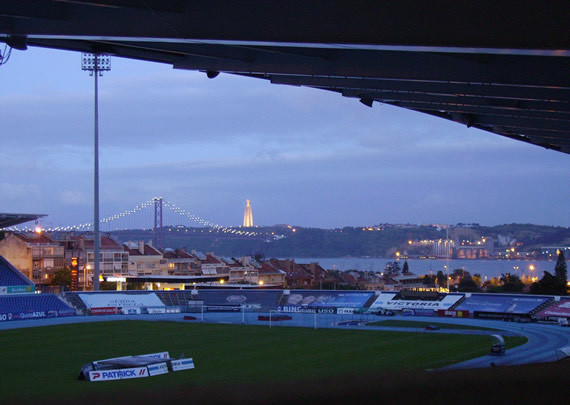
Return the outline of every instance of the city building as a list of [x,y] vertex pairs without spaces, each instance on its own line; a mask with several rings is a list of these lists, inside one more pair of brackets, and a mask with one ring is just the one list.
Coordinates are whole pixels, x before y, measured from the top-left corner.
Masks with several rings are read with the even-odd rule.
[[53,278],[55,271],[65,267],[65,252],[64,247],[43,233],[24,234],[14,233],[7,233],[4,239],[0,240],[0,254],[27,277],[37,284],[49,284]]
[[440,239],[433,242],[433,255],[438,258],[452,258],[452,250],[454,246],[454,242],[449,239],[444,240]]
[[183,249],[171,249],[167,248],[162,251],[163,257],[166,261],[169,275],[201,275],[200,262],[197,257],[188,252]]
[[124,243],[123,248],[128,255],[128,271],[129,275],[168,275],[168,269],[167,260],[164,259],[162,252],[153,246],[152,245],[152,240],[145,244],[143,241],[139,241],[133,242],[129,241]]

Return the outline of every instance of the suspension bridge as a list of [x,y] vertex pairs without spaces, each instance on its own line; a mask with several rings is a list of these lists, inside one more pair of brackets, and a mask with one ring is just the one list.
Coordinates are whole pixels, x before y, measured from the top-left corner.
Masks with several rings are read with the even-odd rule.
[[[100,224],[101,231],[106,232],[133,229],[141,229],[140,224],[143,223],[148,225],[141,227],[145,230],[154,230],[157,238],[161,241],[163,228],[171,226],[182,227],[200,226],[207,228],[211,231],[226,234],[232,234],[243,237],[257,237],[265,235],[265,232],[255,231],[249,228],[223,226],[200,217],[186,210],[171,202],[166,201],[161,197],[156,197],[137,205],[133,208],[101,219]],[[74,225],[47,227],[41,227],[42,231],[51,232],[86,232],[93,231],[94,227],[93,221]],[[32,226],[16,226],[4,228],[0,230],[16,232],[34,232],[39,224]],[[163,225],[168,222],[172,225]]]

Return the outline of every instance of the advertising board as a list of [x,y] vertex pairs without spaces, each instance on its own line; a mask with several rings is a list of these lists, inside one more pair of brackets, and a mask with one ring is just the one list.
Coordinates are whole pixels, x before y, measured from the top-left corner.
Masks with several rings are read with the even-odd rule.
[[435,313],[434,310],[430,309],[415,308],[414,310],[413,308],[413,315],[416,316],[434,316]]
[[91,314],[94,315],[103,315],[118,314],[120,310],[116,307],[92,307],[91,310]]
[[162,314],[166,313],[166,308],[164,307],[147,307],[146,310],[148,314]]
[[130,315],[141,314],[141,310],[140,307],[122,307],[121,310],[122,314]]
[[284,312],[295,313],[315,313],[315,308],[311,307],[300,306],[288,305],[282,305],[278,306],[278,311]]
[[166,374],[170,371],[168,371],[167,363],[163,362],[165,363],[159,363],[151,364],[147,366],[149,375],[152,376],[164,374]]
[[179,371],[191,369],[194,369],[194,365],[192,358],[187,359],[171,360],[171,366],[173,371]]
[[89,372],[89,381],[106,381],[137,378],[149,377],[149,372],[146,366],[142,367],[127,368],[115,370],[98,370]]
[[464,296],[461,294],[448,294],[441,300],[410,300],[396,299],[398,294],[392,293],[381,293],[376,300],[371,306],[370,310],[373,312],[379,308],[391,310],[416,309],[426,309],[434,311],[442,309],[448,309],[458,302]]
[[462,318],[469,318],[469,311],[467,310],[438,310],[437,312],[439,317],[443,317]]
[[303,291],[295,290],[288,295],[283,303],[284,306],[298,306],[321,307],[335,307],[358,308],[362,307],[373,295],[373,292],[345,292]]
[[63,316],[75,316],[76,314],[75,310],[70,309],[68,310],[61,310],[39,311],[25,311],[13,313],[0,313],[0,322],[16,320],[34,319],[47,318],[51,318]]
[[35,286],[33,285],[26,285],[22,286],[4,286],[0,287],[0,295],[17,294],[35,293]]
[[159,307],[164,306],[164,304],[155,293],[141,294],[122,294],[118,293],[104,294],[86,294],[80,293],[79,296],[88,308],[98,307],[96,308],[105,307]]
[[238,312],[241,310],[241,306],[223,305],[215,305],[213,306],[205,306],[203,307],[206,311],[211,312]]

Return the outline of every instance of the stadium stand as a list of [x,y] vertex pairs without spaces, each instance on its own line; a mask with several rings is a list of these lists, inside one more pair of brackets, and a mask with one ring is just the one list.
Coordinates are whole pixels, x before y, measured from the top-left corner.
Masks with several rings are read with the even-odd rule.
[[537,296],[529,296],[494,294],[474,294],[470,295],[466,295],[466,300],[459,305],[454,309],[461,310],[465,310],[470,312],[477,316],[485,317],[485,314],[492,315],[525,315],[529,316],[531,312],[552,299],[551,297]]
[[17,269],[7,261],[4,257],[0,256],[0,286],[15,286],[32,285],[34,284]]
[[436,291],[411,291],[403,290],[396,294],[396,296],[392,299],[396,300],[400,299],[407,300],[436,301],[440,301],[444,299],[447,294],[440,293]]
[[9,320],[28,319],[58,316],[64,316],[75,315],[76,311],[65,303],[54,294],[31,294],[26,295],[0,296],[0,315],[5,315],[1,320]]
[[[371,312],[377,311],[382,309],[397,310],[414,309],[419,310],[423,309],[435,311],[442,309],[449,309],[465,296],[464,294],[458,293],[444,294],[446,293],[429,292],[429,295],[422,291],[418,294],[408,291],[403,294],[400,292],[383,292],[379,294],[376,300],[370,307]],[[429,314],[424,311],[423,315]]]
[[536,317],[539,319],[550,320],[554,320],[560,318],[570,318],[570,298],[562,298],[558,301],[550,300],[544,308],[541,307],[536,313]]
[[156,291],[156,294],[159,298],[164,304],[166,306],[187,306],[189,301],[193,300],[194,298],[193,294],[192,294],[191,290],[181,290],[179,291]]
[[198,290],[197,299],[203,301],[205,305],[224,305],[245,306],[245,309],[252,310],[259,310],[266,311],[275,309],[283,293],[283,290],[247,290],[234,289],[230,290]]
[[280,306],[296,306],[319,307],[354,308],[357,309],[363,308],[369,300],[375,296],[374,292],[368,291],[338,291],[316,290],[290,290],[288,294],[284,294],[279,303]]
[[86,314],[87,308],[85,304],[81,299],[77,293],[66,292],[64,297],[67,302],[73,307],[80,311],[81,313]]

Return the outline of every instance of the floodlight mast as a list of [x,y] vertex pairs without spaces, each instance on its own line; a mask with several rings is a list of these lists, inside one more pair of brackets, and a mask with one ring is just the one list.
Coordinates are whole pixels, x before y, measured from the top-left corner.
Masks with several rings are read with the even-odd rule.
[[100,231],[99,227],[100,223],[99,216],[99,161],[98,122],[98,75],[102,76],[103,72],[111,70],[110,56],[100,54],[82,53],[82,70],[90,72],[90,76],[94,76],[94,221],[94,259],[93,290],[99,292],[100,262]]

